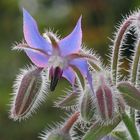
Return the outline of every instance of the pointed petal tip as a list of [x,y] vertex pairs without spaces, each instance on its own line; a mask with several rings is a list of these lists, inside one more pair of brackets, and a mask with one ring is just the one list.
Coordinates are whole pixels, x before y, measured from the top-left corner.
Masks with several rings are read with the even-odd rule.
[[34,48],[41,49],[46,52],[46,53],[51,52],[52,49],[51,46],[50,42],[47,40],[40,34],[37,23],[33,16],[23,7],[22,9],[23,13],[23,31],[25,40],[27,43],[29,45]]
[[65,39],[60,40],[59,45],[61,52],[62,55],[65,56],[79,51],[81,47],[82,41],[82,30],[81,25],[82,15],[81,15],[76,24],[73,30],[69,35],[64,38]]
[[79,27],[81,31],[81,26],[82,16],[82,14],[79,18],[77,23],[76,26],[80,26]]
[[23,17],[25,14],[29,14],[29,12],[23,7],[22,6]]
[[78,20],[79,21],[81,22],[82,18],[82,14],[81,14]]
[[26,11],[26,10],[23,6],[22,9],[23,12]]
[[24,23],[27,19],[34,20],[33,18],[27,10],[23,7],[22,9],[23,15],[23,17]]

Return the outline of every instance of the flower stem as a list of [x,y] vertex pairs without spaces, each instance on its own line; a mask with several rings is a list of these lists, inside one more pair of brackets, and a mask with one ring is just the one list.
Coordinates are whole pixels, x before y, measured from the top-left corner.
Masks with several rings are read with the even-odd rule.
[[77,120],[80,114],[79,112],[75,112],[68,120],[64,126],[63,125],[62,131],[66,133],[68,133],[73,125]]
[[139,42],[135,52],[136,52],[134,56],[134,60],[132,66],[131,80],[131,82],[135,85],[136,84],[136,80],[138,68],[139,59],[140,55],[140,42]]
[[[138,69],[138,68],[140,53],[140,42],[138,42],[135,53],[133,62],[132,67],[131,77],[131,81],[135,86],[136,82]],[[135,109],[131,108],[130,109],[130,114],[133,121],[135,122]]]
[[115,40],[113,46],[115,48],[113,48],[112,65],[111,64],[112,68],[110,69],[112,69],[113,81],[115,85],[117,81],[116,82],[117,76],[117,68],[119,56],[119,52],[120,46],[122,42],[124,35],[127,29],[128,29],[132,22],[132,16],[131,18],[129,17],[122,25],[115,38]]
[[130,109],[130,116],[133,122],[135,122],[135,109],[131,108]]
[[140,139],[137,129],[135,125],[135,122],[132,121],[129,116],[125,113],[122,114],[122,119],[130,134],[132,138],[132,140],[140,140]]

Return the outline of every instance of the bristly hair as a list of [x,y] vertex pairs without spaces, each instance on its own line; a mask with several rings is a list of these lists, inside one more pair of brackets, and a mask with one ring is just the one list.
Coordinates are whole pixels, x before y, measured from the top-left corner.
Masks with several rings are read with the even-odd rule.
[[[113,45],[110,46],[112,55],[110,55],[111,68],[113,67],[114,59],[116,57],[118,63],[117,62],[116,72],[117,74],[115,75],[121,75],[119,71],[120,71],[120,70],[119,66],[122,64],[119,64],[121,62],[119,61],[123,59],[122,51],[123,53],[124,49],[124,48],[121,47],[127,45],[126,43],[127,35],[129,35],[131,29],[133,28],[133,29],[137,35],[137,28],[139,25],[139,24],[137,25],[140,15],[139,12],[140,10],[139,9],[137,10],[136,11],[132,13],[131,11],[130,14],[127,15],[120,24],[121,25],[118,25],[116,33],[114,35],[112,42]],[[117,48],[115,46],[117,42],[116,42],[118,38],[120,38],[119,41],[120,43],[118,47],[119,47],[118,54],[116,54],[118,53],[113,51]],[[122,34],[121,32],[122,28],[124,30]],[[113,72],[112,70],[113,76],[115,76],[114,74],[114,70]],[[122,26],[127,26],[125,27]],[[131,62],[131,57],[130,60]],[[134,45],[135,47],[135,44]],[[116,56],[117,55],[119,56]]]
[[[134,28],[134,26],[132,29],[134,33],[131,33],[131,35],[126,34],[124,41],[125,43],[120,49],[120,57],[118,65],[118,76],[120,76],[120,78],[118,78],[118,81],[122,80],[120,79],[123,78],[125,76],[127,76],[127,80],[131,78],[131,76],[132,72],[131,74],[133,67],[133,63],[137,47],[138,41],[138,36]],[[129,44],[125,44],[129,41],[127,40],[131,37],[132,38],[133,36],[133,43]],[[124,53],[127,52],[128,52],[128,50],[130,55],[128,57],[124,56]],[[127,64],[127,68],[126,66]],[[122,74],[122,77],[121,76]]]
[[91,70],[98,71],[103,69],[104,67],[103,59],[101,57],[93,48],[91,49],[89,49],[84,43],[82,46],[82,49],[81,49],[83,53],[84,53],[88,55],[94,56],[98,61],[97,61],[93,63],[91,62],[93,61],[88,61],[88,62],[90,66]]
[[43,32],[43,37],[50,43],[52,43],[51,38],[52,38],[57,42],[59,42],[61,38],[61,37],[58,33],[58,31],[53,31],[55,30],[50,28],[47,30],[45,30],[44,34]]
[[23,49],[20,47],[19,46],[23,45],[27,45],[27,44],[24,39],[19,42],[16,42],[12,44],[11,49],[12,50],[22,51]]
[[136,80],[136,86],[140,91],[140,61],[138,64],[138,68]]
[[49,87],[49,80],[47,79],[46,72],[42,71],[41,74],[41,76],[42,80],[40,89],[38,94],[34,103],[30,109],[30,111],[29,111],[25,114],[26,115],[21,117],[19,116],[15,116],[12,114],[11,114],[15,106],[15,102],[18,92],[21,82],[24,76],[25,75],[29,72],[30,72],[36,69],[36,67],[32,65],[28,66],[24,67],[26,68],[20,70],[20,72],[17,76],[16,80],[14,81],[13,90],[11,102],[10,106],[11,110],[9,112],[10,116],[9,117],[14,120],[16,121],[17,120],[22,121],[20,120],[24,120],[28,118],[34,113],[35,113],[37,108],[41,105],[42,102],[44,102],[47,96]]
[[73,127],[71,132],[72,138],[72,140],[81,140],[86,133],[92,125],[94,123],[92,122],[85,122],[81,120],[80,120],[78,121],[77,121]]

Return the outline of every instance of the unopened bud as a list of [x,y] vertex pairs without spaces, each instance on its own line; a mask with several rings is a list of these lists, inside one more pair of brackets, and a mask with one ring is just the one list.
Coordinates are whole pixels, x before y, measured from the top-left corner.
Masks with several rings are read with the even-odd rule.
[[42,69],[38,68],[34,68],[34,69],[22,72],[22,73],[19,77],[19,79],[15,82],[17,82],[15,86],[15,96],[13,100],[13,103],[11,111],[11,118],[15,119],[14,120],[26,118],[31,115],[31,114],[34,110],[40,103],[43,99],[44,84],[44,80],[42,75],[41,74]]
[[101,87],[100,85],[97,91],[96,90],[97,102],[98,106],[98,110],[101,116],[101,118],[107,120],[105,119],[109,119],[113,117],[113,110],[114,106],[113,101],[112,92],[109,87],[105,85],[101,85]]
[[110,86],[108,80],[107,82],[104,76],[105,75],[98,75],[100,76],[99,79],[100,84],[96,90],[96,101],[97,115],[97,119],[99,119],[104,122],[112,120],[115,116],[116,109],[117,103],[116,105],[115,94],[114,96],[115,92],[116,91],[112,91],[114,90],[112,86]]
[[80,106],[80,110],[81,116],[84,121],[90,121],[92,119],[95,112],[95,107],[94,103],[93,94],[89,86],[85,89],[85,90],[83,95],[81,99]]

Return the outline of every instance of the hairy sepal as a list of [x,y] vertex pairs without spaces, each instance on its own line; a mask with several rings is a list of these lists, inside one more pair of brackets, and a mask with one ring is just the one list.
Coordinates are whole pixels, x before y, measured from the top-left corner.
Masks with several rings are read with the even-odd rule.
[[84,136],[82,140],[99,140],[105,136],[109,133],[119,124],[121,120],[120,116],[116,116],[116,118],[115,118],[113,123],[108,124],[110,125],[104,125],[103,127],[99,121],[98,121],[94,123]]
[[47,94],[48,85],[45,73],[39,68],[32,66],[21,70],[20,73],[15,81],[13,88],[13,96],[11,106],[10,114],[10,118],[14,119],[15,120],[21,120],[26,119],[31,116],[43,101],[45,101],[45,98]]
[[117,86],[117,87],[125,101],[127,105],[135,109],[140,110],[140,93],[138,89],[136,88],[131,84],[127,82],[120,82]]

